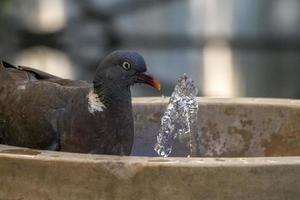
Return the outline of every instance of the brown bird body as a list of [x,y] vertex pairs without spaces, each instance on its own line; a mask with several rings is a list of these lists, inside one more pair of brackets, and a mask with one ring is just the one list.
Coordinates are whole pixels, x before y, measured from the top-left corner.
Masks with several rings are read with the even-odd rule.
[[[71,152],[93,153],[126,155],[130,154],[133,141],[133,122],[130,90],[130,86],[136,82],[143,83],[147,83],[155,87],[157,83],[149,76],[144,74],[146,67],[138,68],[142,65],[145,65],[142,59],[138,54],[130,52],[119,51],[113,53],[104,60],[96,72],[93,84],[89,84],[82,81],[63,79],[41,71],[26,67],[15,67],[3,61],[0,67],[0,143],[6,144],[40,149],[59,150]],[[131,62],[133,72],[129,74],[129,70],[124,72],[121,65],[125,62]],[[130,77],[135,77],[131,81],[127,81]],[[115,78],[123,80],[118,82]],[[138,59],[132,61],[133,57]]]

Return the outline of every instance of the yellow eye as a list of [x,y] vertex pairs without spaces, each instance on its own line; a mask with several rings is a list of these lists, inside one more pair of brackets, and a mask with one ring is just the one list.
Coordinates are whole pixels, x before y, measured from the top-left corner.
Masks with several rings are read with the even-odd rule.
[[126,70],[129,70],[131,67],[130,63],[126,61],[122,63],[122,67]]

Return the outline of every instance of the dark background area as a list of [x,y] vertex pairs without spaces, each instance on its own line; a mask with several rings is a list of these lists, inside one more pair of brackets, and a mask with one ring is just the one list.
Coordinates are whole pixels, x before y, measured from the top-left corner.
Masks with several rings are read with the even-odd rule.
[[[103,56],[115,49],[129,49],[138,51],[144,56],[148,66],[148,71],[162,82],[162,93],[167,96],[171,94],[176,80],[181,74],[186,73],[195,80],[201,96],[212,96],[233,97],[240,96],[259,97],[300,98],[300,0],[161,0],[28,0],[0,0],[0,57],[15,64],[35,67],[66,78],[79,79],[90,81],[99,62]],[[133,91],[134,96],[158,96],[162,94],[143,86],[134,86]]]

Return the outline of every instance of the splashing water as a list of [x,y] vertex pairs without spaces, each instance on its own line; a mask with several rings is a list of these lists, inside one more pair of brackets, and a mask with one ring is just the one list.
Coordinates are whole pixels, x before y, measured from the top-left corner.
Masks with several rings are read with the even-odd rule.
[[172,151],[172,145],[175,139],[179,136],[186,135],[189,139],[189,144],[190,156],[195,156],[197,152],[197,140],[198,136],[197,125],[197,119],[198,105],[196,97],[197,93],[197,89],[194,84],[192,79],[188,78],[186,74],[183,74],[178,80],[178,82],[170,98],[169,103],[165,112],[161,119],[161,127],[159,133],[157,137],[157,142],[154,149],[159,155],[165,157],[169,156]]

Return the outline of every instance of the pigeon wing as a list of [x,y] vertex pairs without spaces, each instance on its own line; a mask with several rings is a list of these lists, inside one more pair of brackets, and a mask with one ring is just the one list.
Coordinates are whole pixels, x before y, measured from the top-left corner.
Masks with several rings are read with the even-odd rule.
[[3,69],[10,74],[11,78],[14,79],[17,84],[19,83],[24,84],[24,82],[28,82],[33,80],[35,81],[39,80],[42,81],[46,81],[54,83],[56,83],[62,86],[73,87],[89,87],[89,84],[83,81],[77,80],[75,80],[65,79],[51,74],[40,70],[25,66],[15,66],[7,62],[3,61],[2,62],[2,69]]

